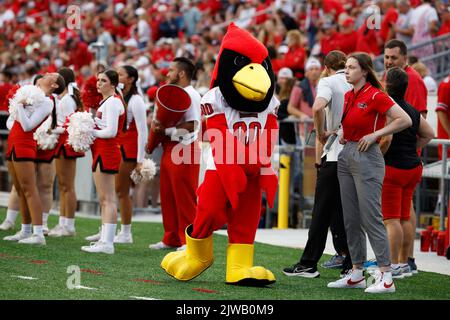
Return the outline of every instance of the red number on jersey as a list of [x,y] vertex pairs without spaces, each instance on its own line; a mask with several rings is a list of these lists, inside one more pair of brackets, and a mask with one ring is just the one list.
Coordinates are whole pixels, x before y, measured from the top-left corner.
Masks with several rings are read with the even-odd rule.
[[212,105],[208,103],[204,103],[206,104],[201,104],[201,111],[203,116],[207,116],[212,114],[214,112],[213,109]]
[[[240,141],[247,144],[247,143],[255,141],[258,135],[260,134],[261,130],[261,123],[257,122],[253,122],[249,123],[248,128],[245,122],[241,121],[237,122],[233,125],[233,131],[234,133]],[[248,134],[247,136],[247,132],[248,130]]]

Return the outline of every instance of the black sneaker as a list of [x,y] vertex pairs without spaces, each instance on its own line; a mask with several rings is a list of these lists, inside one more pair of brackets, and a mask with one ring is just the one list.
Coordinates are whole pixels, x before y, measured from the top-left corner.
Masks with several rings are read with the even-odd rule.
[[308,278],[316,278],[320,277],[320,273],[318,272],[316,267],[307,267],[303,266],[298,263],[294,265],[295,266],[285,268],[283,269],[283,273],[288,276],[298,276]]
[[411,272],[411,273],[416,274],[418,273],[417,266],[415,263],[415,258],[408,257],[408,261],[407,262],[410,268]]

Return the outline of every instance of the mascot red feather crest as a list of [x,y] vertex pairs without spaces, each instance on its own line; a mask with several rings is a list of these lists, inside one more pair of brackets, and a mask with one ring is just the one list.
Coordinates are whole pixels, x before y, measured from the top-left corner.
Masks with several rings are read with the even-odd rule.
[[202,98],[202,112],[206,119],[206,132],[211,143],[204,180],[198,190],[198,201],[196,217],[193,224],[186,229],[186,251],[168,253],[160,265],[171,275],[181,281],[191,280],[208,268],[213,262],[212,233],[227,223],[229,242],[227,253],[226,283],[238,285],[263,286],[276,282],[272,272],[260,266],[253,266],[254,238],[260,219],[262,192],[266,193],[268,203],[272,207],[278,183],[277,177],[271,167],[270,159],[277,137],[278,129],[276,111],[280,102],[274,97],[275,77],[266,48],[248,32],[239,28],[231,23],[223,40],[214,70],[210,89]]

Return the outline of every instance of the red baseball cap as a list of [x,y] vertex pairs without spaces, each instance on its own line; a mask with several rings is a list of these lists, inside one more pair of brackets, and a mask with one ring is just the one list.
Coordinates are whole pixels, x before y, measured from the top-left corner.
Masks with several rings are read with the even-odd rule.
[[148,98],[153,101],[153,99],[154,101],[156,97],[156,93],[158,89],[158,87],[157,86],[153,86],[149,88],[146,93],[147,93]]
[[342,26],[346,27],[354,25],[355,21],[353,18],[349,17],[347,18],[343,21]]

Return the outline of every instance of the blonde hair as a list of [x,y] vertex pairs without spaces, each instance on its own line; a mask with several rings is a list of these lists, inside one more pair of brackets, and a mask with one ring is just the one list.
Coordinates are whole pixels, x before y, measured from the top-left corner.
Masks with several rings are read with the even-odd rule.
[[411,67],[417,71],[420,75],[423,78],[428,75],[429,72],[428,69],[425,64],[424,64],[420,62],[415,62]]
[[288,30],[287,36],[286,36],[288,40],[290,39],[294,40],[297,46],[301,46],[302,44],[302,35],[300,31],[298,30],[290,30],[289,32]]

